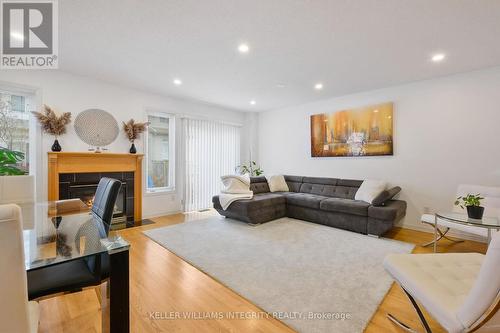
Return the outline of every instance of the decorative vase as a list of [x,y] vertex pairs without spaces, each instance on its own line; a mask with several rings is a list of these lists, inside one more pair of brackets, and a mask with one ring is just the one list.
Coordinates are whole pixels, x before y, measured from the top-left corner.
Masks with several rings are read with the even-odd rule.
[[137,151],[134,143],[132,143],[132,144],[129,151],[131,154],[136,154]]
[[467,208],[468,217],[474,219],[482,219],[484,211],[484,207],[480,206],[469,206],[465,207]]
[[55,152],[59,152],[63,149],[62,148],[59,143],[57,139],[56,138],[51,148],[52,151]]

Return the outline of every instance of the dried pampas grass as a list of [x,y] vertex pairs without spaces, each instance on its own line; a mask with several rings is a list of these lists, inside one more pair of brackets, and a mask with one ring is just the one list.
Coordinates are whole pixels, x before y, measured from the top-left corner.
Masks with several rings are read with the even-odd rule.
[[44,104],[44,108],[43,112],[32,112],[36,117],[40,123],[43,131],[51,135],[58,136],[66,133],[66,125],[71,122],[71,112],[64,112],[61,116],[57,116],[55,112],[48,106]]
[[134,119],[130,119],[127,123],[123,122],[123,129],[129,141],[133,143],[136,139],[138,139],[141,133],[144,132],[149,124],[149,122],[141,123],[136,123]]

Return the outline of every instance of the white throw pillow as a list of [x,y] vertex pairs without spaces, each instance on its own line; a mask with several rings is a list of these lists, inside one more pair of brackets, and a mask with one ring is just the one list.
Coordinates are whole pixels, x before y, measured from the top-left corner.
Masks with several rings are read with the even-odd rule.
[[376,197],[387,188],[387,183],[383,181],[377,180],[364,180],[355,195],[355,200],[364,201],[371,204]]
[[283,175],[274,175],[272,176],[266,176],[267,181],[271,192],[288,192],[289,190],[288,186],[285,180]]

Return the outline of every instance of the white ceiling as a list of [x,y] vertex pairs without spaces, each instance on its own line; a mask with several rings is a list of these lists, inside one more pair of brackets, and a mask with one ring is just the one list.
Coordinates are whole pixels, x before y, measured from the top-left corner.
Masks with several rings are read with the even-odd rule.
[[[60,69],[152,92],[195,99],[234,109],[249,111],[263,111],[396,84],[500,65],[500,0],[256,0],[65,0],[59,1]],[[430,62],[430,57],[437,52],[446,52],[446,60],[438,64]],[[246,55],[238,54],[237,47],[240,42],[247,42],[252,50]],[[323,82],[324,88],[321,92],[313,89],[315,82]],[[172,85],[172,79],[179,77],[183,82],[182,86]],[[258,102],[254,107],[248,103],[253,98]]]

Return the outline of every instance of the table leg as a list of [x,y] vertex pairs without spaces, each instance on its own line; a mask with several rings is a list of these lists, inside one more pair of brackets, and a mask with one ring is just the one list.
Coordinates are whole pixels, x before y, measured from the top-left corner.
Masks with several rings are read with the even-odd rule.
[[103,309],[102,314],[102,333],[128,333],[130,329],[129,296],[129,249],[126,250],[109,254],[110,271],[109,274],[109,291],[110,295],[109,300],[109,309]]
[[489,228],[487,229],[488,233],[488,236],[487,241],[489,245],[491,241],[491,236],[492,238],[491,233],[491,229]]
[[434,221],[434,241],[433,250],[435,254],[437,252],[437,248],[438,228],[438,220],[436,215],[435,214]]

